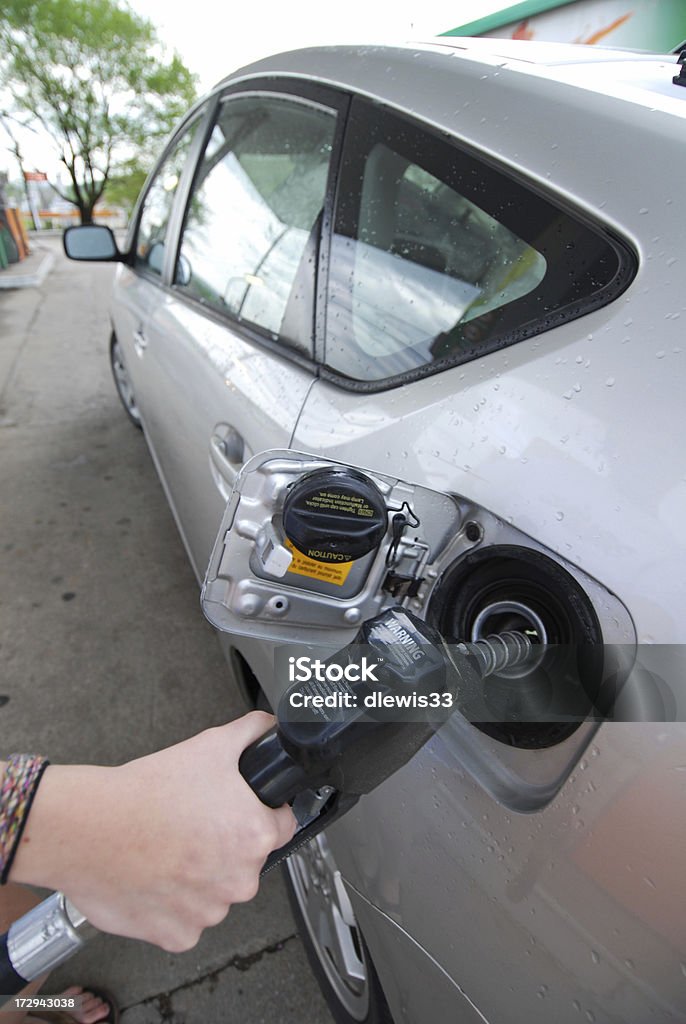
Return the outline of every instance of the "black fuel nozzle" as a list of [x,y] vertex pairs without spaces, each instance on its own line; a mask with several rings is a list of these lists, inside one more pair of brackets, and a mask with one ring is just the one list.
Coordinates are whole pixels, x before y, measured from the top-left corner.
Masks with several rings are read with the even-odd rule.
[[[326,807],[344,795],[347,807],[361,795],[370,792],[409,760],[456,710],[477,721],[483,713],[483,681],[487,676],[523,663],[531,655],[532,643],[524,633],[508,632],[471,643],[446,644],[439,632],[402,607],[394,607],[364,623],[351,643],[326,660],[288,659],[294,682],[279,701],[276,726],[244,751],[239,762],[240,772],[260,799],[271,808],[283,805],[317,807],[317,821],[307,812],[306,826],[293,840],[299,845],[333,820]],[[313,800],[294,803],[305,790],[315,795]],[[278,852],[280,859],[292,852],[291,846]]]

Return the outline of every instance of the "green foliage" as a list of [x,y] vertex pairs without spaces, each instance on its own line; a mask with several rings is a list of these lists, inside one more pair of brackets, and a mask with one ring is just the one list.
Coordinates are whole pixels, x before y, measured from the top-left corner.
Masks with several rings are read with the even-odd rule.
[[195,80],[176,53],[168,60],[151,23],[115,0],[2,0],[0,11],[0,83],[11,92],[16,110],[30,123],[41,127],[53,140],[72,183],[73,196],[64,195],[78,206],[83,222],[90,221],[93,208],[117,166],[120,176],[133,166],[141,172],[147,170],[164,137],[195,98]]
[[147,164],[143,165],[138,159],[131,159],[110,174],[105,190],[103,199],[106,205],[120,207],[130,214],[146,179],[149,168]]

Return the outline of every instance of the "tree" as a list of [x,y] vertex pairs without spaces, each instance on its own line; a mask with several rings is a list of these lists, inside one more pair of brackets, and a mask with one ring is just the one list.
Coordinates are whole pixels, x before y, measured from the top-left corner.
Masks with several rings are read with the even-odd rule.
[[28,124],[37,124],[51,137],[71,182],[68,194],[53,185],[58,193],[78,207],[82,223],[91,223],[94,208],[112,174],[132,164],[147,170],[156,147],[195,97],[195,79],[176,53],[168,60],[152,24],[115,0],[2,0],[0,19],[0,82],[12,96],[16,112]]
[[103,199],[105,204],[120,207],[130,213],[133,208],[150,169],[150,162],[137,155],[116,168],[109,178]]

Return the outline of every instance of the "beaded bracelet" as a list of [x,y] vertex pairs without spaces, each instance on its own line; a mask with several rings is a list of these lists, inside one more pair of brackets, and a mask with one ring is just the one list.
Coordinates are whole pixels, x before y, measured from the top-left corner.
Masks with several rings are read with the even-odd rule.
[[0,885],[6,884],[31,806],[40,781],[49,761],[40,755],[14,753],[8,759],[0,793]]

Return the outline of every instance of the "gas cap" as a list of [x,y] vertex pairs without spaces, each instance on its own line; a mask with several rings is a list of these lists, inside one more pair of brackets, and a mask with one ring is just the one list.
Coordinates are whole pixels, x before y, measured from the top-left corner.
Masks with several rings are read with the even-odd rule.
[[283,529],[286,536],[301,553],[316,561],[331,563],[351,562],[362,557],[378,547],[387,530],[387,510],[383,497],[375,484],[363,474],[351,469],[323,468],[306,474],[290,488],[283,505]]

